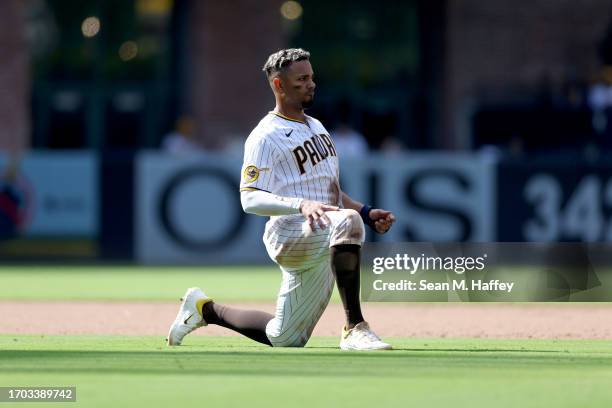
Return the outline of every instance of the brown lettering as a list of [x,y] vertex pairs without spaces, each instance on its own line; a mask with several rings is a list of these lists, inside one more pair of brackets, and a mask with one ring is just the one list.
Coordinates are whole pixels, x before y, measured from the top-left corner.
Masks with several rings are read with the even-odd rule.
[[328,151],[321,140],[320,136],[316,135],[311,138],[315,147],[317,151],[320,155],[323,161],[325,159],[330,155]]
[[302,146],[297,146],[294,150],[293,148],[293,153],[296,159],[300,171],[300,175],[305,173],[304,164],[305,164],[307,160],[307,156],[306,152]]
[[316,151],[312,143],[308,140],[304,142],[304,147],[308,153],[312,164],[314,167],[321,159]]
[[333,143],[331,139],[328,135],[324,134],[321,134],[320,137],[322,138],[326,145],[329,151],[332,156],[337,156],[335,148]]

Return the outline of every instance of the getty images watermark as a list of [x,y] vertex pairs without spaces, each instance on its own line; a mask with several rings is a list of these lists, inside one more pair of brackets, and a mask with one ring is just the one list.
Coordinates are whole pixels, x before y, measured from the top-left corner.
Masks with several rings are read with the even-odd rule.
[[362,299],[366,301],[385,302],[443,302],[456,301],[479,302],[588,301],[612,301],[612,248],[611,244],[544,243],[368,243],[363,246],[361,276]]
[[[372,262],[372,273],[380,275],[389,270],[402,271],[413,277],[417,272],[438,271],[451,272],[460,276],[470,271],[484,271],[486,266],[487,254],[476,257],[427,256],[423,253],[419,256],[410,256],[407,252],[390,257],[375,257]],[[463,279],[450,279],[444,282],[432,281],[425,278],[416,280],[410,279],[401,279],[397,281],[387,282],[382,279],[374,279],[372,288],[377,291],[464,291],[468,290],[499,291],[511,292],[515,284],[513,281],[501,281],[497,279],[484,280],[478,279],[469,280]]]

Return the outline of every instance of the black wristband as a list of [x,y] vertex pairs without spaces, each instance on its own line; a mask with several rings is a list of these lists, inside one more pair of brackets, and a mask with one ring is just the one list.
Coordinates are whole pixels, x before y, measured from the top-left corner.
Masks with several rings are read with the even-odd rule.
[[372,209],[372,207],[366,204],[361,208],[359,212],[362,219],[365,225],[367,225],[371,228],[375,230],[376,230],[375,225],[375,221],[370,218],[369,214]]

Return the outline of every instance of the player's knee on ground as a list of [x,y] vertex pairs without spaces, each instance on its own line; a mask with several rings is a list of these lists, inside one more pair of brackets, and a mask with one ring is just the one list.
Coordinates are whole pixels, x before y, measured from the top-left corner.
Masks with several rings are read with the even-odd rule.
[[296,336],[288,336],[284,335],[276,336],[270,334],[272,333],[266,332],[267,336],[271,343],[273,347],[304,347],[310,338],[304,334]]
[[339,212],[342,219],[338,224],[335,230],[331,241],[330,246],[345,244],[352,244],[361,245],[365,239],[365,231],[364,224],[359,213],[357,211],[350,209],[344,209]]
[[266,328],[266,334],[273,347],[304,347],[310,338],[314,325],[311,325],[305,321],[289,320],[285,327],[292,327],[283,329],[283,325],[279,319],[275,318],[269,322]]
[[299,338],[299,339],[288,341],[274,341],[274,339],[270,339],[271,342],[273,347],[304,347],[309,339],[305,339]]

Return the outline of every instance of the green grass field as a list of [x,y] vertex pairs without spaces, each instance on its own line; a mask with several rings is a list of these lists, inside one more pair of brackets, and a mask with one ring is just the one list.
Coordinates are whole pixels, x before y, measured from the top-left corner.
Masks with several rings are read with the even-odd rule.
[[[77,403],[56,403],[52,406],[108,407],[112,406],[153,407],[356,407],[606,407],[612,406],[612,341],[568,341],[394,338],[390,339],[397,350],[386,352],[350,353],[338,351],[336,338],[313,338],[305,349],[272,349],[238,337],[190,337],[184,346],[170,349],[163,346],[158,337],[100,336],[25,336],[0,334],[0,386],[77,386]],[[47,267],[43,268],[3,267],[0,271],[0,299],[49,299],[174,300],[188,285],[201,284],[223,297],[241,301],[269,301],[275,297],[279,278],[275,269],[217,268],[107,268]],[[20,403],[20,407],[41,405]],[[0,408],[11,404],[0,403]]]
[[36,385],[76,386],[78,403],[58,405],[93,407],[127,406],[134,407],[166,406],[239,407],[329,407],[356,406],[391,407],[407,406],[430,407],[609,407],[612,402],[612,348],[608,341],[525,341],[392,339],[398,350],[389,352],[349,353],[337,351],[337,339],[315,338],[306,349],[270,349],[239,338],[192,338],[188,345],[174,349],[163,348],[156,337],[18,337],[0,336],[0,384],[13,386]]
[[17,266],[13,267],[0,267],[0,299],[29,300],[167,300],[176,301],[185,291],[186,287],[201,286],[210,295],[228,302],[274,302],[280,283],[280,271],[273,267],[216,267],[212,268],[194,267],[149,267],[127,266],[104,267],[96,266],[50,266],[28,267]]

